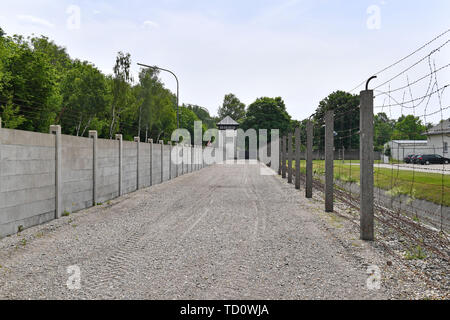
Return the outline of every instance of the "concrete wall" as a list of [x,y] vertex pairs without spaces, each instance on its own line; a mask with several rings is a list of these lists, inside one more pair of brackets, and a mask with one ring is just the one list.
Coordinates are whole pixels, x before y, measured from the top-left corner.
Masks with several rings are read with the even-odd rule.
[[118,197],[119,193],[119,142],[115,140],[110,140],[98,139],[97,144],[97,202],[102,203],[108,200]]
[[[0,128],[0,237],[16,233],[20,227],[25,228],[52,220],[57,217],[57,194],[59,194],[60,203],[59,216],[65,211],[70,213],[107,201],[119,196],[119,166],[120,140],[95,139],[96,134],[91,138],[77,137],[64,135],[60,135],[60,162],[56,161],[57,150],[56,145],[58,140],[54,134],[46,134]],[[161,162],[161,144],[123,141],[122,148],[122,194],[130,193],[138,189],[150,186],[150,168],[152,173],[152,186],[161,183],[161,167],[163,167],[163,182],[177,177],[177,166],[170,161],[170,145],[163,145],[163,166]],[[178,164],[178,176],[188,173],[189,164],[185,163],[183,172],[182,166]],[[60,172],[59,189],[57,185],[56,172]],[[189,154],[189,147],[184,147],[185,154]],[[199,149],[198,156],[202,153]]]
[[72,212],[87,208],[93,205],[93,140],[88,138],[76,137],[72,136],[62,135],[62,168],[64,168],[62,171],[62,211]]
[[53,135],[6,129],[0,129],[0,237],[18,232],[19,225],[24,228],[49,221],[55,218],[55,136]]
[[123,169],[122,167],[123,173],[123,195],[137,190],[137,142],[123,141]]
[[150,156],[150,144],[148,143],[140,143],[139,166],[139,188],[145,188],[150,186],[150,163],[151,165]]
[[170,170],[169,166],[170,160],[170,153],[169,155],[170,150],[170,146],[166,145],[163,145],[163,182],[167,181],[170,179],[169,174]]
[[160,184],[161,182],[161,145],[159,144],[153,144],[153,148],[152,167],[152,175],[153,185]]

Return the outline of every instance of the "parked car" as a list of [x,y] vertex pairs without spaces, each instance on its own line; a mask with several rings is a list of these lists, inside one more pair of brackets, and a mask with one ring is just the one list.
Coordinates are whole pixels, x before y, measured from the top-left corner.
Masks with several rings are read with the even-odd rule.
[[411,163],[411,158],[416,155],[412,154],[410,155],[409,155],[404,158],[404,162],[407,163]]
[[415,164],[419,163],[417,161],[418,157],[422,156],[420,155],[413,155],[411,158],[410,163]]
[[448,164],[450,163],[450,159],[448,158],[446,158],[436,154],[432,154],[430,155],[422,155],[418,157],[416,161],[421,164],[423,165],[436,164]]

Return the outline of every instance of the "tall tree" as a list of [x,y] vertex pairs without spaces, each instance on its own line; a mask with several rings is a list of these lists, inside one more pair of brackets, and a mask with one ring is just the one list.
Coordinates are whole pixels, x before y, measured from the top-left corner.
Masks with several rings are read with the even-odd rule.
[[292,129],[291,124],[291,118],[286,109],[285,104],[281,97],[272,98],[266,97],[258,99],[250,105],[248,107],[244,121],[242,123],[241,128],[245,130],[252,128],[258,132],[259,129],[267,129],[270,138],[270,129],[280,129],[280,135],[285,134]]
[[402,115],[398,120],[395,126],[395,129],[393,135],[393,139],[416,140],[426,140],[426,136],[424,134],[426,131],[426,126],[422,124],[422,122],[419,117],[415,117],[412,115],[408,115],[406,116]]
[[384,151],[384,145],[391,140],[395,125],[395,121],[389,119],[387,115],[383,112],[378,114],[374,116],[374,128],[375,132],[374,141],[374,147],[376,151]]
[[128,92],[130,89],[130,84],[132,81],[132,76],[130,71],[131,63],[131,58],[129,53],[125,53],[119,52],[116,58],[116,62],[113,70],[114,72],[112,82],[112,95],[111,118],[109,134],[111,140],[119,125],[119,120],[122,112],[126,109],[127,105]]
[[313,117],[315,124],[315,135],[317,138],[319,149],[324,149],[324,136],[325,130],[322,126],[324,123],[324,119],[325,113],[329,110],[334,110],[335,117],[334,124],[334,129],[338,134],[335,138],[335,147],[340,148],[345,147],[346,149],[351,148],[359,149],[359,136],[357,133],[359,130],[359,96],[342,91],[336,91],[331,94],[320,102]]
[[63,107],[61,114],[64,131],[79,136],[83,136],[87,131],[95,117],[104,116],[106,111],[108,99],[108,93],[105,79],[102,73],[92,65],[87,62],[82,62],[75,60],[71,69],[66,73],[61,86],[61,90],[63,98]]
[[204,124],[205,124],[207,129],[212,128],[216,128],[216,119],[210,115],[209,111],[206,108],[196,105],[187,104],[189,105],[184,106],[193,111],[202,122]]
[[240,123],[242,122],[245,116],[245,108],[246,108],[245,104],[240,101],[234,94],[229,94],[225,95],[223,103],[221,107],[219,107],[218,114],[221,119],[226,118],[224,117],[229,116],[232,118],[236,121]]

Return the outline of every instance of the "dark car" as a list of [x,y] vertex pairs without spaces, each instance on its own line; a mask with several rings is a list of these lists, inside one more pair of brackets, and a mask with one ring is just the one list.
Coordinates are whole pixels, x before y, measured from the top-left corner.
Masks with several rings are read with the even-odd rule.
[[410,155],[409,155],[404,158],[404,162],[407,163],[411,163],[411,158],[416,155],[412,154]]
[[436,164],[448,164],[450,163],[450,159],[448,158],[446,158],[436,154],[433,154],[429,155],[423,155],[419,156],[416,160],[418,164],[419,163],[423,165]]
[[413,155],[410,160],[410,163],[416,164],[418,160],[418,157],[421,157],[421,155]]

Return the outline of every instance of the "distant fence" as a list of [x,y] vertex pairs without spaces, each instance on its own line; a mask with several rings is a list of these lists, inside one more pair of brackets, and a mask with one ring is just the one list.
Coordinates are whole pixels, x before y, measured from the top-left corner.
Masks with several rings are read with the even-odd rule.
[[[359,150],[355,149],[351,149],[345,150],[346,149],[341,149],[340,150],[336,150],[332,151],[334,152],[333,156],[334,160],[360,160],[360,154]],[[316,150],[312,152],[312,156],[313,160],[325,160],[325,151],[323,150]],[[374,151],[374,159],[377,160],[381,160],[382,154],[382,153],[378,151]],[[306,160],[306,152],[300,152],[300,159],[302,160]],[[287,153],[285,156],[287,160]]]
[[[90,207],[134,191],[167,181],[189,172],[195,171],[207,166],[202,157],[202,148],[188,145],[165,145],[161,142],[156,144],[150,140],[146,143],[142,143],[136,138],[134,142],[122,141],[122,135],[117,135],[115,140],[98,139],[96,131],[91,131],[88,138],[62,135],[59,126],[51,126],[51,134],[47,134],[0,128],[0,237],[16,233],[20,229],[43,223],[59,217],[65,212],[69,213]],[[182,164],[171,161],[171,150],[174,149]]]

